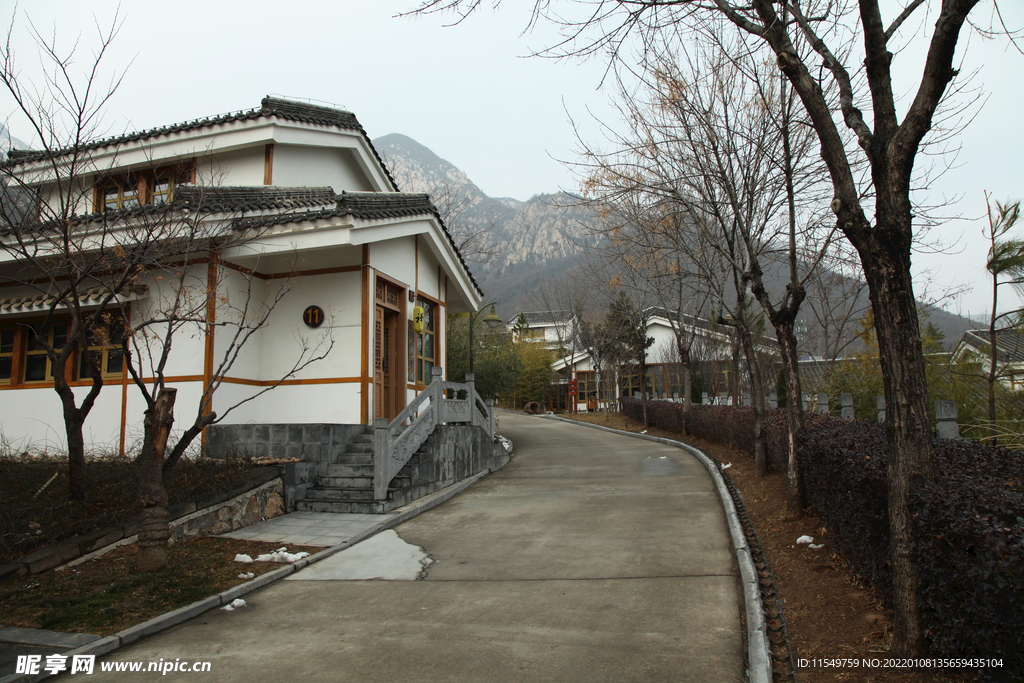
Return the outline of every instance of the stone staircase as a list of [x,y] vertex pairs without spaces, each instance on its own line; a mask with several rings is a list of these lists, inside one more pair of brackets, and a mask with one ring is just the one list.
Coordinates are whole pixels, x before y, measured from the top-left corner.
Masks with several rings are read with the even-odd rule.
[[320,512],[383,514],[409,501],[411,492],[413,468],[420,466],[429,456],[422,450],[417,452],[389,484],[387,500],[374,500],[373,483],[374,436],[372,427],[367,427],[365,431],[357,436],[333,457],[334,462],[326,464],[326,473],[317,476],[316,485],[307,487],[306,497],[296,501],[296,510]]

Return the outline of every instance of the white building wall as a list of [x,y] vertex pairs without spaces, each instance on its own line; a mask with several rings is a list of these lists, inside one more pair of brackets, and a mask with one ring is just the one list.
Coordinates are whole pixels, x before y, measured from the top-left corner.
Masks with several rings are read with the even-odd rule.
[[337,148],[333,149],[281,144],[277,144],[274,149],[273,166],[273,185],[294,187],[317,187],[330,186],[339,194],[343,191],[370,191],[374,189],[353,158],[351,151]]
[[[174,337],[172,347],[164,373],[166,377],[194,376],[203,374],[205,347],[205,325],[189,323],[183,326]],[[168,311],[173,306],[177,280],[175,275],[153,271],[146,278],[147,292],[145,297],[131,303],[132,323],[137,326],[142,320],[150,320],[160,317],[162,311]],[[150,357],[159,357],[162,347],[160,340],[165,336],[166,327],[154,326],[145,333],[140,331],[133,339],[133,344],[136,348],[144,377],[152,377]],[[184,280],[187,289],[186,294],[191,308],[205,309],[208,269],[206,264],[199,264],[189,269]]]
[[651,321],[648,326],[647,331],[647,335],[654,338],[654,342],[648,350],[647,358],[647,362],[651,364],[666,362],[666,359],[677,357],[675,336],[670,326],[659,321]]
[[201,185],[248,186],[259,186],[264,184],[265,174],[265,147],[261,145],[221,152],[212,155],[200,156],[197,160],[196,184]]

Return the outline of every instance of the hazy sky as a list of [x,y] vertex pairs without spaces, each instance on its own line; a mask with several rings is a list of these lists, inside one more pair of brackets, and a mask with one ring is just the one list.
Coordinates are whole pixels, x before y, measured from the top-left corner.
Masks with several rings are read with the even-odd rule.
[[[576,147],[571,115],[588,141],[599,139],[593,115],[611,122],[610,91],[597,89],[605,68],[600,61],[581,63],[526,57],[530,51],[551,44],[557,34],[548,25],[522,36],[532,2],[506,0],[499,11],[482,10],[457,27],[444,27],[450,17],[393,18],[416,0],[334,0],[330,2],[237,2],[178,0],[171,4],[121,0],[123,25],[106,58],[105,79],[125,71],[124,81],[108,105],[104,128],[109,135],[255,107],[264,95],[273,94],[333,104],[354,112],[372,138],[394,132],[411,136],[463,170],[486,194],[526,199],[535,194],[576,189],[572,174],[560,161],[571,160]],[[985,42],[973,35],[964,54],[963,73],[981,68],[969,99],[988,98],[959,140],[963,146],[954,168],[930,189],[932,200],[963,197],[947,214],[978,218],[984,214],[984,189],[1001,199],[1024,197],[1024,55],[1006,48],[1006,40]],[[119,3],[112,0],[34,0],[21,3],[13,41],[24,80],[38,81],[39,63],[24,16],[29,15],[40,32],[66,46],[80,36],[81,64],[89,64],[96,33],[93,19],[108,27]],[[984,267],[986,248],[981,239],[982,222],[950,219],[932,236],[955,246],[953,253],[915,255],[915,271],[931,270],[934,282],[929,291],[965,284],[969,290],[945,307],[981,315],[990,304],[990,287]],[[1024,7],[1005,1],[1002,10],[1010,25],[1024,28]],[[7,121],[14,135],[28,142],[31,136],[14,116]],[[0,115],[7,117],[14,109],[9,96],[0,95]],[[1,20],[8,22],[15,3],[0,0]],[[910,62],[898,54],[896,65]]]

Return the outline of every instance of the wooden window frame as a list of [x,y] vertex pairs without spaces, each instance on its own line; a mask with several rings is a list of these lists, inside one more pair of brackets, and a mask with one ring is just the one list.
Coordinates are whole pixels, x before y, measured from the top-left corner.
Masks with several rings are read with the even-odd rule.
[[[94,189],[94,211],[99,214],[109,210],[119,210],[125,208],[124,204],[126,200],[125,188],[133,185],[128,181],[135,180],[136,191],[133,196],[137,202],[135,206],[159,203],[173,202],[174,191],[177,186],[195,182],[195,160],[188,163],[179,165],[159,167],[152,170],[143,170],[106,177],[97,182]],[[111,207],[107,206],[107,191],[116,188],[117,196]],[[160,180],[167,180],[167,191],[157,190]]]
[[[53,382],[53,361],[44,349],[32,349],[30,345],[37,336],[30,329],[44,321],[40,320],[35,323],[28,321],[19,324],[22,348],[20,367],[17,369],[19,384],[30,387],[45,385]],[[28,375],[30,358],[40,356],[46,359],[43,379],[29,379]],[[60,327],[68,329],[71,323],[62,319],[53,321],[46,332],[48,345],[53,345],[54,335]],[[73,373],[78,354],[74,354],[69,364],[65,366],[65,373]],[[72,381],[73,377],[67,377],[68,381]]]
[[[115,320],[126,326],[129,318],[128,309],[115,309],[105,313],[103,324],[103,337],[96,339],[90,334],[87,338],[85,344],[78,351],[77,375],[78,379],[89,379],[88,368],[83,364],[87,354],[93,352],[98,353],[102,379],[119,379],[124,376],[126,369],[125,361],[120,344],[111,343],[111,327]],[[113,351],[121,355],[120,368],[114,371],[109,369]],[[89,343],[92,341],[99,341],[100,343]]]
[[[28,318],[0,321],[0,333],[13,332],[13,349],[8,351],[0,351],[0,358],[11,358],[11,370],[10,377],[0,378],[0,387],[13,389],[22,388],[36,388],[53,384],[53,361],[43,349],[31,350],[30,345],[34,337],[30,328],[41,324],[45,318]],[[83,355],[90,351],[98,351],[102,354],[100,362],[104,380],[120,381],[124,379],[127,368],[122,359],[121,369],[110,372],[111,352],[121,349],[119,345],[109,343],[109,329],[110,321],[106,322],[108,342],[101,344],[83,345],[76,349],[69,359],[65,370],[67,383],[83,382],[91,384],[92,378],[82,367]],[[29,359],[41,355],[46,357],[44,379],[27,379]],[[53,320],[47,333],[49,342],[52,346],[55,331],[62,326],[66,328],[70,327],[70,319],[62,317]],[[117,319],[126,322],[130,319],[130,310],[127,306],[123,308],[113,308],[108,311],[110,320]]]
[[[418,293],[417,295],[416,306],[426,307],[431,306],[431,313],[428,318],[432,325],[432,329],[426,329],[422,332],[416,333],[415,350],[415,386],[424,387],[430,383],[430,372],[423,372],[423,364],[429,361],[431,368],[438,366],[439,352],[437,316],[441,307],[439,303],[431,297]],[[428,358],[420,352],[425,345],[425,340],[428,336],[432,337],[432,357]]]
[[[18,344],[20,337],[17,326],[10,324],[0,324],[0,365],[6,359],[10,358],[10,372],[8,377],[0,377],[0,385],[8,386],[15,382],[15,378],[17,377],[20,354],[19,353]],[[4,335],[9,335],[10,340],[9,345],[9,350],[5,350],[3,339]]]

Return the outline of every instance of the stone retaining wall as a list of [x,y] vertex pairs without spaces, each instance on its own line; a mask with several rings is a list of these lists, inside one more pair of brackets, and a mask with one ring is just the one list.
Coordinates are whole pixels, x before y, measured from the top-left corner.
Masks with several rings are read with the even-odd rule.
[[484,471],[497,471],[509,461],[510,455],[502,443],[492,439],[482,427],[468,425],[451,424],[438,426],[421,447],[418,453],[402,470],[398,476],[410,476],[410,487],[389,491],[389,507],[399,507]]
[[250,491],[215,506],[191,514],[173,521],[171,537],[175,541],[201,535],[218,535],[257,523],[257,522],[284,514],[284,488],[282,480],[278,477],[269,481]]

